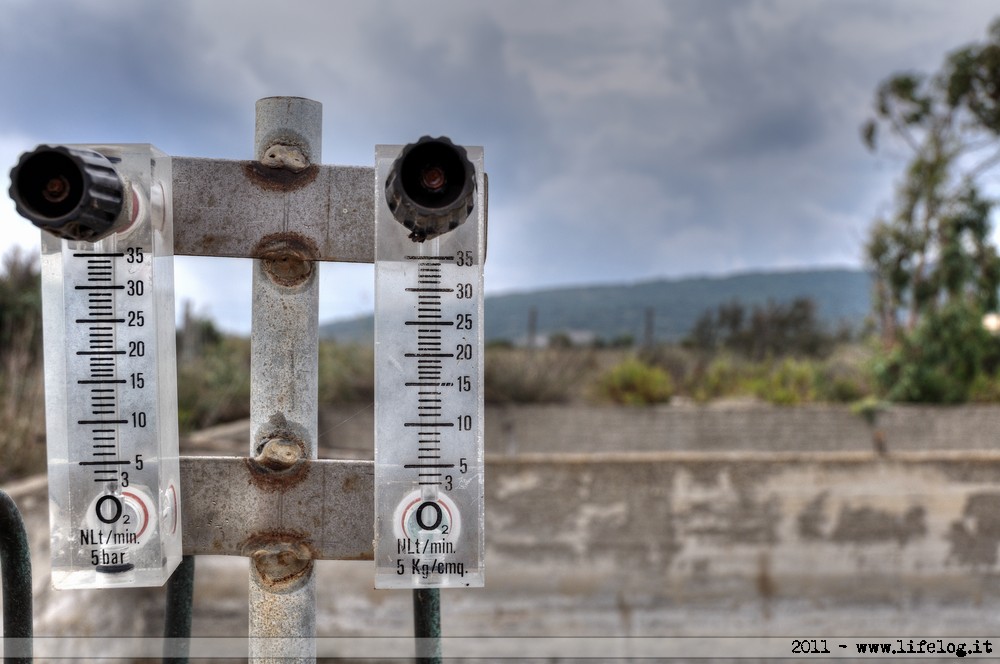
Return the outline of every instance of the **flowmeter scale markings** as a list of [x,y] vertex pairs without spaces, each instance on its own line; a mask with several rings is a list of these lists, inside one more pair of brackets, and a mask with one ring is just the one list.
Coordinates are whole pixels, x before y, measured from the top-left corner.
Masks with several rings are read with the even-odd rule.
[[[134,568],[127,551],[117,547],[136,544],[148,526],[149,507],[133,492],[123,491],[129,484],[129,471],[134,461],[125,458],[120,444],[120,425],[128,425],[128,419],[121,419],[117,387],[128,381],[119,377],[117,357],[127,354],[115,344],[116,326],[126,323],[125,319],[117,317],[114,292],[125,287],[114,283],[115,261],[126,257],[124,253],[100,253],[78,252],[71,255],[71,260],[79,265],[68,271],[86,276],[86,284],[74,284],[73,289],[86,292],[86,298],[79,298],[84,317],[72,320],[80,330],[72,337],[83,344],[83,350],[70,350],[88,359],[75,383],[88,387],[79,391],[86,395],[76,403],[82,417],[75,422],[89,434],[91,453],[76,464],[90,469],[94,480],[107,490],[93,502],[93,518],[87,519],[98,528],[82,528],[79,533],[80,547],[91,547],[91,561],[96,571],[102,573],[122,573]],[[147,426],[147,412],[140,411],[132,415],[138,425]],[[132,509],[125,513],[125,499],[130,499]],[[142,470],[142,457],[138,454],[135,464]],[[136,312],[131,312],[133,326]]]

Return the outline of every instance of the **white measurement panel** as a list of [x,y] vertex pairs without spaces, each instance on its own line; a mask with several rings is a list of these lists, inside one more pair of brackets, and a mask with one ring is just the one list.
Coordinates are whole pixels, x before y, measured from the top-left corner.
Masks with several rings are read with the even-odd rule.
[[483,318],[482,268],[485,255],[485,194],[482,148],[465,149],[475,169],[477,186],[474,209],[468,219],[456,229],[424,242],[415,242],[387,208],[383,185],[402,146],[378,146],[376,150],[376,291],[375,346],[376,353],[375,532],[376,588],[478,587],[483,585],[484,516],[483,507]]

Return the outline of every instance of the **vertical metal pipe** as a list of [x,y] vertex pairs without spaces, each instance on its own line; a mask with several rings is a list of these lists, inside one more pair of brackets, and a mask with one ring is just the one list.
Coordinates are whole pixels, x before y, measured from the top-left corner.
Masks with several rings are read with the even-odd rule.
[[322,131],[322,103],[299,97],[268,97],[257,100],[254,148],[254,158],[259,161],[263,159],[265,151],[273,145],[293,145],[302,149],[310,163],[318,165],[322,163],[321,153]]
[[[318,271],[310,263],[305,277],[288,286],[288,280],[277,279],[265,259],[256,259],[253,266],[253,297],[251,343],[251,427],[250,456],[258,456],[269,439],[290,440],[301,447],[304,458],[316,459],[318,378]],[[278,541],[270,553],[252,558],[250,569],[249,612],[250,655],[253,662],[310,662],[315,660],[315,583],[311,560],[296,574],[295,584],[284,584],[273,572],[273,564],[280,565],[299,550],[290,542],[286,553]],[[321,164],[321,103],[294,97],[274,97],[258,100],[256,110],[255,157],[271,168],[302,166],[268,158],[276,154],[292,163],[297,159],[293,151],[300,150],[307,164]],[[294,231],[295,219],[288,219],[288,231]],[[276,238],[279,261],[282,239]]]
[[0,491],[0,568],[2,575],[3,631],[5,662],[28,663],[32,661],[33,607],[31,565],[30,554],[26,531],[18,508],[6,492]]
[[414,628],[414,634],[416,642],[416,661],[420,664],[440,664],[442,660],[440,613],[440,590],[435,588],[413,590]]
[[188,664],[192,618],[195,565],[195,555],[185,555],[179,565],[168,580],[165,623],[164,630],[164,648],[163,661],[175,664]]

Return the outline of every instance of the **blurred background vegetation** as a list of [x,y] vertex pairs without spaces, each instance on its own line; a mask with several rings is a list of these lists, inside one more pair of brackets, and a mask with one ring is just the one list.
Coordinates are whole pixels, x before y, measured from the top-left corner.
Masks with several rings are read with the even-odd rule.
[[[813,302],[801,297],[786,303],[773,302],[747,307],[736,300],[705,311],[681,342],[637,343],[630,337],[576,341],[567,332],[536,339],[534,348],[502,339],[489,342],[485,355],[485,400],[492,405],[541,404],[619,404],[634,406],[733,399],[752,400],[787,406],[817,402],[850,403],[894,398],[894,392],[878,379],[889,356],[876,329],[852,330],[842,326],[830,330],[818,320]],[[0,279],[0,385],[4,422],[0,430],[0,444],[5,460],[0,481],[44,469],[44,403],[38,261],[16,250],[3,258]],[[249,416],[250,372],[250,339],[220,332],[211,321],[186,312],[177,333],[179,415],[182,434]],[[370,344],[344,343],[322,339],[319,351],[319,398],[321,407],[338,404],[365,407],[374,401],[373,351]],[[978,371],[962,401],[1000,402],[1000,377]]]
[[0,409],[0,449],[4,462],[0,468],[0,479],[21,475],[43,468],[45,460],[44,433],[44,397],[41,355],[41,306],[38,259],[15,247],[0,260]]

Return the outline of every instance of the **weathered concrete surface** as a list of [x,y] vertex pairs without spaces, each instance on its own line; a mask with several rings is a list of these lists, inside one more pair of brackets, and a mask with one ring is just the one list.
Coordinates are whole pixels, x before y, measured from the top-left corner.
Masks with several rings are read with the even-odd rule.
[[[611,406],[489,406],[485,412],[487,454],[504,455],[565,452],[672,451],[697,451],[706,452],[748,450],[767,451],[893,451],[947,449],[978,450],[1000,449],[1000,407],[971,405],[952,407],[891,406],[876,414],[872,423],[846,406],[812,405],[797,407],[777,407],[755,402],[729,402],[707,405],[679,404],[646,408],[626,408]],[[330,450],[342,450],[354,457],[372,454],[373,424],[371,405],[362,404],[326,408],[320,412],[320,446]]]
[[[442,602],[446,635],[540,635],[834,635],[996,634],[1000,626],[1000,452],[898,452],[884,457],[867,452],[812,453],[784,452],[565,454],[490,457],[487,464],[487,589],[444,593]],[[14,492],[32,530],[38,634],[158,634],[162,624],[162,591],[48,591],[44,481],[36,481]],[[321,562],[316,565],[319,635],[407,635],[412,628],[409,592],[373,591],[371,562]],[[195,634],[232,636],[247,634],[246,559],[205,557],[198,559],[194,621]]]
[[878,457],[865,453],[678,453],[610,455],[549,455],[496,460],[488,466],[488,528],[492,568],[517,561],[518,581],[537,591],[581,588],[662,602],[755,601],[766,603],[779,598],[820,601],[829,606],[873,602],[904,603],[914,596],[950,603],[1000,590],[987,580],[996,573],[1000,525],[1000,453],[925,453]]

